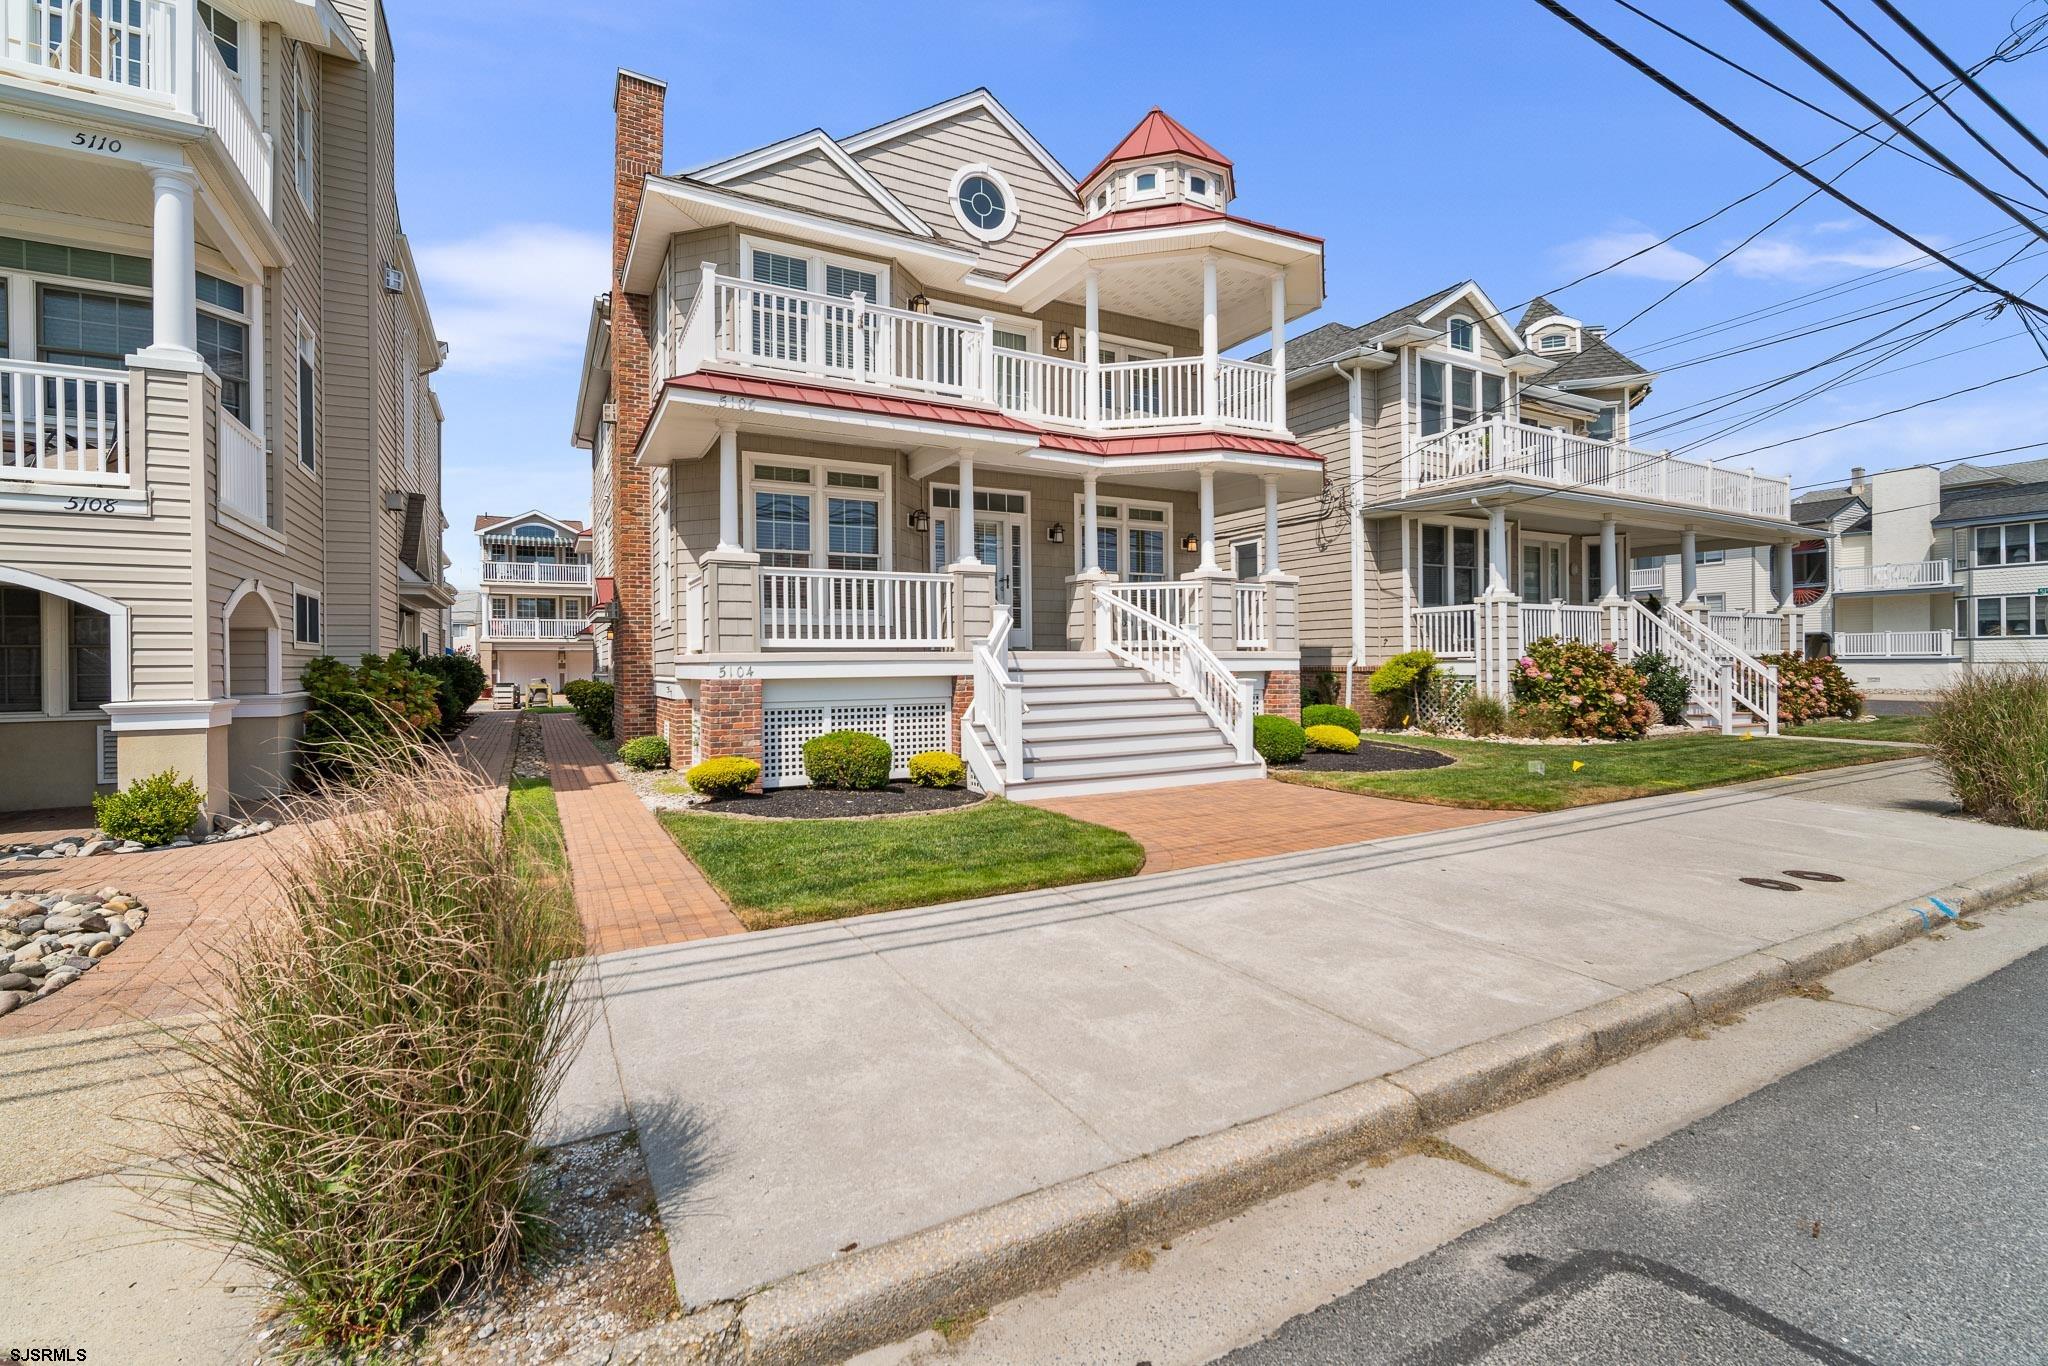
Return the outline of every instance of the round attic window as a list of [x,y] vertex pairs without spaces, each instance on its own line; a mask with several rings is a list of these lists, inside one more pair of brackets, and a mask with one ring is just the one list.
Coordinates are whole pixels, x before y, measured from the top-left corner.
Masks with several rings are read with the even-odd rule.
[[1015,198],[1008,184],[994,168],[984,165],[962,167],[954,177],[952,188],[954,211],[962,226],[972,235],[982,241],[993,242],[1007,237],[1017,224],[1017,211]]

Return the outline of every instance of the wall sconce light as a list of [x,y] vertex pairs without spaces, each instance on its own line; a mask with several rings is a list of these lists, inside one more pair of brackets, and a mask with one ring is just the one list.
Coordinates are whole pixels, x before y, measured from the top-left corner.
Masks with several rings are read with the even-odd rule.
[[930,523],[929,513],[923,508],[913,508],[908,515],[908,522],[911,530],[922,533],[928,530]]
[[1190,533],[1183,536],[1180,543],[1180,547],[1182,551],[1190,554],[1198,552],[1200,546],[1196,534]]
[[921,314],[928,314],[931,309],[931,302],[927,296],[922,293],[918,293],[910,298],[907,305],[910,311]]
[[1072,343],[1069,332],[1065,329],[1057,330],[1051,340],[1052,350],[1057,354],[1064,355],[1070,352]]
[[1063,523],[1056,522],[1047,528],[1047,538],[1049,542],[1056,544],[1065,543],[1066,533]]

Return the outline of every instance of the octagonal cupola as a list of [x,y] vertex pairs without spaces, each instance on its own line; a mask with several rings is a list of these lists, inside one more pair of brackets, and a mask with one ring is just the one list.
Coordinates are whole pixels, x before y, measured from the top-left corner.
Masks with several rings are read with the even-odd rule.
[[1107,212],[1184,204],[1223,212],[1235,194],[1232,161],[1161,109],[1155,106],[1079,185],[1083,210],[1091,219]]

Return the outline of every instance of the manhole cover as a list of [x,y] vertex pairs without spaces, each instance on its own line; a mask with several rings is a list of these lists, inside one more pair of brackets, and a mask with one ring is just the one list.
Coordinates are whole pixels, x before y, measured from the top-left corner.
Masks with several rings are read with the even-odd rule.
[[1785,877],[1816,883],[1841,883],[1845,881],[1845,877],[1827,872],[1811,870],[1784,870]]
[[1775,878],[1759,877],[1744,877],[1739,879],[1743,884],[1764,889],[1795,892],[1801,890],[1798,883]]

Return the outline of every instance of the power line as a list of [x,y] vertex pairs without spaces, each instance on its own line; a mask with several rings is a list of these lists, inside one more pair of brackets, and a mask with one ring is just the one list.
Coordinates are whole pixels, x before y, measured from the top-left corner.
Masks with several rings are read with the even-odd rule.
[[2048,362],[2034,367],[1912,403],[1810,432],[1733,453],[1720,459],[1724,460],[1735,459],[1788,445],[1923,407],[2042,372],[2048,369]]
[[[2048,146],[1975,79],[1974,75],[1962,68],[1888,0],[1872,0],[1873,4],[1950,72],[1952,76],[2026,140],[2041,155],[2048,158]],[[2031,28],[2036,32],[2046,20],[2037,19]]]

